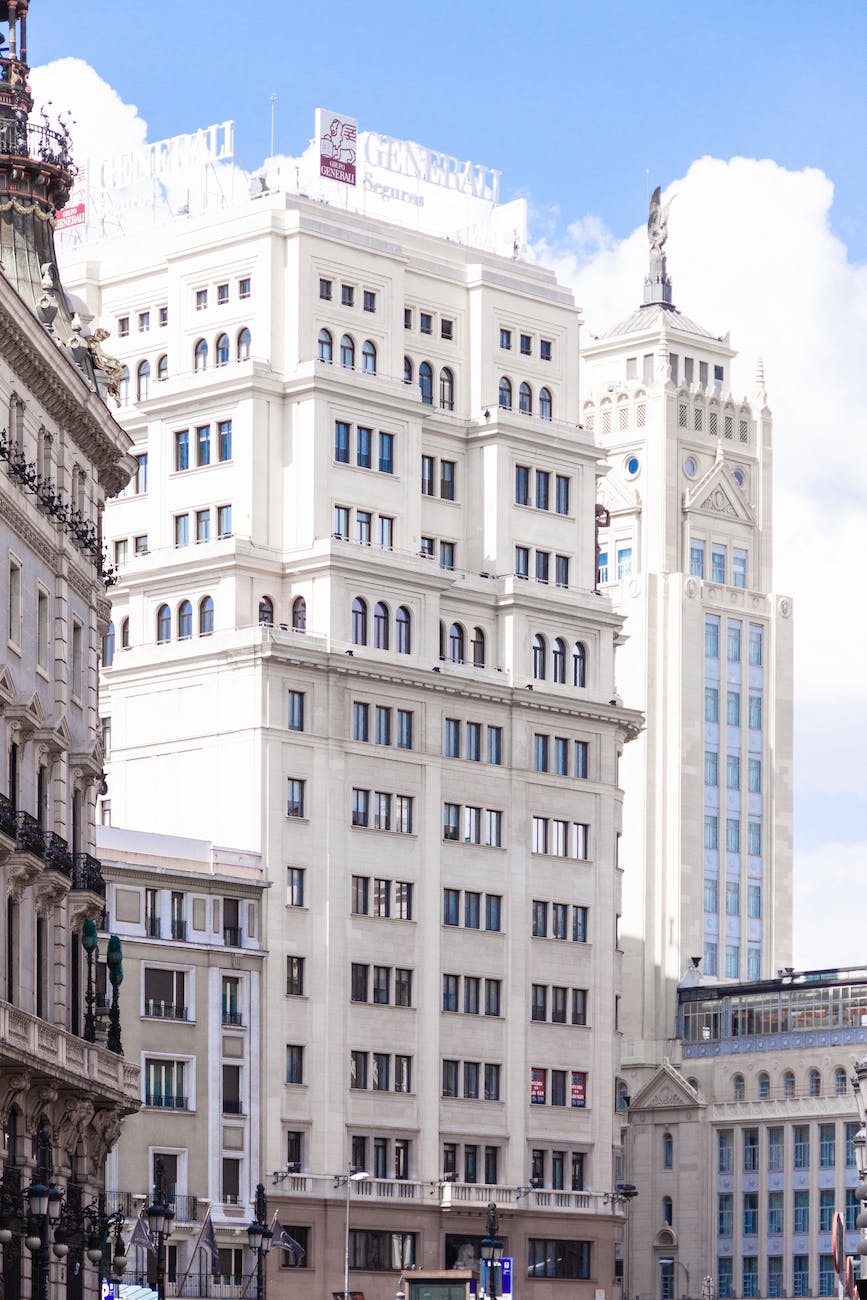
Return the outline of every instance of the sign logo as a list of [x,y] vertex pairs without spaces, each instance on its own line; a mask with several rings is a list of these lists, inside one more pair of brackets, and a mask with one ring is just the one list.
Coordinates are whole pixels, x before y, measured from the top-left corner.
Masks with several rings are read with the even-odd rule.
[[318,141],[320,162],[320,176],[352,186],[356,185],[357,139],[357,120],[321,109],[316,109],[316,133]]

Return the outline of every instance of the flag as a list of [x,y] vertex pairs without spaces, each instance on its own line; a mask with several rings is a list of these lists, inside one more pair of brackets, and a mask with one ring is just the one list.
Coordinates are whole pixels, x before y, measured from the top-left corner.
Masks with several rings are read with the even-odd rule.
[[306,1254],[305,1250],[289,1233],[287,1229],[283,1227],[275,1215],[273,1223],[273,1237],[272,1244],[292,1255],[293,1262],[297,1264]]
[[130,1247],[142,1247],[151,1253],[156,1254],[157,1250],[156,1242],[142,1210],[136,1219],[132,1230],[129,1243]]
[[209,1209],[203,1227],[200,1240],[201,1247],[210,1255],[211,1263],[211,1271],[214,1278],[218,1278],[221,1274],[218,1246],[210,1210]]

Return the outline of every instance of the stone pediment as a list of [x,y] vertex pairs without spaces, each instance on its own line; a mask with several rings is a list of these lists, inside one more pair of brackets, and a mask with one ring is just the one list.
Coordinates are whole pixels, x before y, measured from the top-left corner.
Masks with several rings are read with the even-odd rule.
[[693,1108],[704,1105],[695,1090],[687,1083],[685,1079],[666,1062],[656,1072],[651,1079],[630,1103],[630,1111],[682,1108]]
[[71,741],[71,733],[66,717],[61,715],[55,723],[48,723],[34,732],[34,739],[44,744],[50,751],[61,752],[67,750]]
[[4,665],[0,669],[0,705],[7,706],[14,700],[16,694],[14,680],[8,666]]
[[612,514],[619,514],[641,510],[641,496],[635,489],[626,489],[609,476],[601,479],[597,483],[597,502]]
[[710,470],[692,487],[684,494],[683,507],[685,512],[694,512],[723,517],[753,525],[755,521],[753,514],[736,480],[724,461],[718,458]]
[[20,698],[14,703],[7,706],[6,710],[7,716],[10,720],[19,722],[25,732],[31,732],[43,726],[46,715],[37,691],[25,698]]

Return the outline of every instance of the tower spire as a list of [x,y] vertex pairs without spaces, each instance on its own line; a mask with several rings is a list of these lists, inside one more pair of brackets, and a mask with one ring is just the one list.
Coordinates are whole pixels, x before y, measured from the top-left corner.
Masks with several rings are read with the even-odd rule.
[[661,191],[658,185],[651,195],[647,227],[649,246],[649,270],[644,282],[644,291],[643,306],[658,304],[672,308],[672,284],[667,272],[664,248],[668,233],[668,214],[674,196],[664,204],[661,201]]

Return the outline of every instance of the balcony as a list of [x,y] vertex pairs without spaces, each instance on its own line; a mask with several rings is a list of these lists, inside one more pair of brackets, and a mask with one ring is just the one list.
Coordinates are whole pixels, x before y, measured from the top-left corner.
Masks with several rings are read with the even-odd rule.
[[[108,1214],[120,1210],[127,1219],[135,1218],[140,1208],[149,1204],[151,1195],[144,1190],[138,1192],[113,1190],[106,1193],[106,1207]],[[197,1196],[170,1192],[168,1202],[174,1211],[175,1223],[192,1223],[201,1219]]]
[[187,1007],[154,999],[145,999],[144,1017],[180,1021],[187,1021]]
[[44,860],[47,868],[58,872],[71,880],[73,875],[74,860],[66,840],[52,831],[44,832]]
[[[181,1297],[185,1300],[240,1300],[256,1296],[256,1274],[213,1278],[209,1272],[191,1272],[188,1277],[178,1276],[165,1282],[165,1295],[170,1298]],[[127,1287],[138,1287],[153,1291],[153,1279],[149,1279],[146,1269],[138,1272],[128,1271],[122,1275],[121,1284]]]
[[241,931],[240,927],[230,926],[223,926],[223,941],[225,946],[234,947],[241,947]]
[[155,915],[146,915],[145,920],[145,932],[148,937],[157,938],[161,938],[161,925],[160,918]]
[[[432,1195],[432,1189],[438,1193],[440,1207],[443,1211],[477,1208],[481,1213],[489,1202],[494,1202],[500,1210],[517,1209],[567,1215],[581,1214],[622,1216],[622,1205],[609,1201],[600,1192],[523,1188],[490,1184],[441,1181],[435,1183],[375,1177],[356,1184],[353,1194],[362,1200],[389,1203],[413,1201],[420,1204]],[[335,1185],[333,1176],[287,1172],[275,1176],[275,1186],[279,1186],[280,1194],[290,1199],[296,1198],[334,1200],[345,1198],[345,1188]]]
[[243,1016],[237,1009],[229,1009],[223,1008],[222,1015],[222,1025],[225,1027],[243,1027]]
[[37,819],[30,814],[20,810],[15,812],[16,840],[17,851],[29,853],[43,859],[45,851],[45,838]]
[[76,853],[73,858],[72,881],[72,890],[90,892],[103,899],[105,898],[106,888],[99,859],[88,853]]
[[244,1112],[241,1100],[238,1098],[232,1098],[224,1097],[222,1103],[222,1114],[229,1116],[243,1116]]
[[187,938],[187,925],[186,921],[182,919],[172,918],[171,925],[171,935],[172,939],[181,942],[185,942]]
[[16,1069],[26,1068],[32,1072],[34,1089],[42,1077],[50,1076],[54,1087],[61,1086],[72,1095],[81,1094],[92,1100],[99,1098],[117,1103],[125,1114],[139,1109],[141,1094],[141,1069],[123,1057],[100,1046],[86,1042],[82,1038],[6,1002],[0,1000],[0,1057],[4,1061],[14,1061]]
[[153,1093],[147,1092],[145,1097],[144,1106],[153,1108],[184,1111],[188,1110],[188,1098],[184,1095]]

